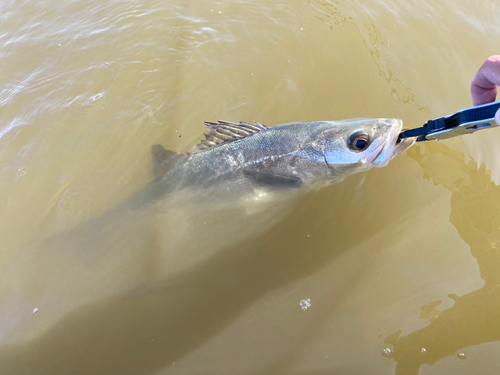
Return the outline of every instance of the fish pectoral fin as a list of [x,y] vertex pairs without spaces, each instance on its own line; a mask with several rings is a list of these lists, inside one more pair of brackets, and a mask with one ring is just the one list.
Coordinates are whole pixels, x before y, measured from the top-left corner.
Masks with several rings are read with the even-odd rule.
[[160,176],[166,173],[176,165],[180,160],[187,158],[188,155],[184,153],[180,153],[166,149],[160,145],[153,145],[151,151],[152,156],[153,160],[153,172],[156,177]]
[[302,184],[302,179],[292,176],[286,176],[263,172],[257,171],[244,171],[243,174],[249,179],[253,182],[258,185],[274,186],[289,187],[299,188]]

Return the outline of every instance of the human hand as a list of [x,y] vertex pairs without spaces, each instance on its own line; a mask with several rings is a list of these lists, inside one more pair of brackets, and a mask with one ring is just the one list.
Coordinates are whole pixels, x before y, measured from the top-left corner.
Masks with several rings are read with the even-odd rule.
[[[486,60],[478,71],[472,81],[471,88],[471,94],[474,107],[475,106],[489,103],[496,100],[497,90],[497,85],[500,85],[500,55],[493,55]],[[495,120],[498,125],[500,125],[500,110],[498,110],[495,116]]]

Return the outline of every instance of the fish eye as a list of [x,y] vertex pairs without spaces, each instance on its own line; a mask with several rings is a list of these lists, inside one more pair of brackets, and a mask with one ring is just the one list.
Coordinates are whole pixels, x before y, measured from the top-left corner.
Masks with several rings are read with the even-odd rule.
[[356,132],[350,136],[348,143],[351,149],[355,150],[356,151],[363,151],[368,147],[370,142],[368,134],[365,132]]

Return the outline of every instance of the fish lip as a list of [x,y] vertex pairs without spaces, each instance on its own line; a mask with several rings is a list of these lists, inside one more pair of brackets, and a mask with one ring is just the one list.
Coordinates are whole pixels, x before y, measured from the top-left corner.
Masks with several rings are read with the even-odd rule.
[[[401,139],[400,142],[395,144],[395,148],[394,149],[392,158],[400,154],[408,149],[416,143],[417,137],[409,137],[407,138]],[[399,140],[399,136],[398,134],[398,138]]]
[[366,160],[371,166],[379,168],[385,167],[393,158],[409,148],[416,142],[416,138],[406,138],[397,143],[400,134],[403,128],[403,121],[399,119],[392,119],[396,122],[390,129],[389,136],[385,139],[382,142],[372,153]]
[[372,163],[373,166],[381,168],[386,166],[392,157],[394,147],[396,143],[397,137],[401,131],[402,127],[402,121],[398,119],[396,125],[392,127],[388,138],[385,139],[380,152],[378,154],[374,159]]
[[396,156],[407,150],[414,145],[417,139],[416,137],[406,138],[397,143],[400,134],[403,128],[403,121],[399,119],[396,119],[397,125],[392,128],[388,138],[384,141],[384,146],[378,155],[374,159],[372,165],[379,168],[384,167]]
[[411,140],[407,142],[404,140],[397,144],[396,143],[402,130],[403,124],[402,120],[396,119],[396,124],[391,129],[389,136],[383,143],[380,151],[373,160],[372,165],[375,167],[385,167],[389,162],[393,158],[410,147],[414,142],[416,140]]

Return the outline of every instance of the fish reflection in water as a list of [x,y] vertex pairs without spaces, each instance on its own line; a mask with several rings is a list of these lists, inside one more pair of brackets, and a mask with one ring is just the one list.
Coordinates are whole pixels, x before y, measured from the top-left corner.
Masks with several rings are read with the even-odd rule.
[[[409,151],[408,155],[418,162],[428,176],[437,185],[441,185],[452,192],[450,221],[456,228],[461,238],[470,246],[471,254],[477,261],[484,284],[482,288],[461,296],[451,294],[447,296],[454,300],[454,306],[441,311],[437,308],[443,301],[434,301],[422,307],[421,319],[431,318],[428,326],[401,337],[401,331],[397,331],[386,338],[385,343],[395,346],[391,356],[397,363],[396,375],[417,375],[420,367],[425,364],[431,365],[443,358],[450,356],[466,357],[461,351],[467,347],[500,340],[500,331],[498,327],[500,304],[500,187],[491,181],[490,173],[483,164],[479,167],[473,159],[466,164],[463,153],[453,150],[441,143],[426,142],[425,151],[420,148],[414,148]],[[427,348],[424,356],[419,350],[423,347]],[[440,166],[446,166],[446,173],[440,170]]]

